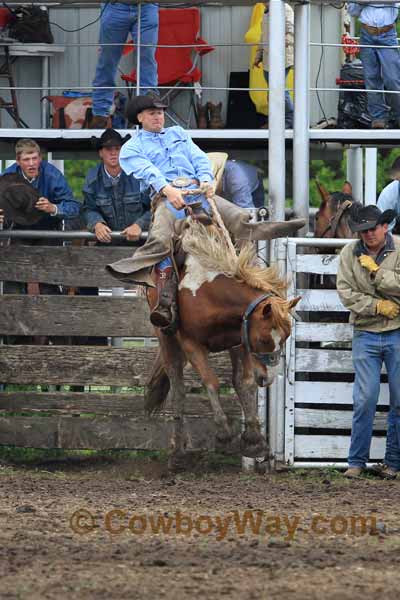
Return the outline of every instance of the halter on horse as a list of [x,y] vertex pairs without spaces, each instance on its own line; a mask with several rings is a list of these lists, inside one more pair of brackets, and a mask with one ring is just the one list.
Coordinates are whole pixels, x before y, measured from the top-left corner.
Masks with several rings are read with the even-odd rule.
[[349,239],[355,237],[349,226],[350,210],[354,203],[351,184],[347,182],[343,185],[342,192],[336,192],[330,193],[317,181],[317,185],[322,201],[315,218],[315,232],[314,236],[318,238],[334,238]]

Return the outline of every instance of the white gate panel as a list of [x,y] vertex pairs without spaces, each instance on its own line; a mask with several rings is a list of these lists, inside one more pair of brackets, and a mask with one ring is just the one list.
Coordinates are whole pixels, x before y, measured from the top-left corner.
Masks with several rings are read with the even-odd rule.
[[[287,240],[286,266],[289,283],[288,297],[303,296],[296,308],[300,320],[293,322],[292,335],[286,343],[285,418],[285,462],[294,466],[345,466],[349,449],[352,419],[352,398],[354,373],[352,364],[351,345],[353,329],[349,323],[343,323],[343,313],[348,312],[343,306],[335,289],[319,289],[328,275],[330,285],[337,271],[339,257],[333,251],[329,254],[299,254],[296,240]],[[374,423],[374,434],[370,456],[370,460],[380,460],[384,457],[389,397],[388,384],[382,383],[378,409]],[[316,240],[310,243],[315,246]],[[303,239],[301,245],[306,245]]]
[[[305,428],[318,429],[322,428],[331,429],[351,429],[352,419],[352,410],[330,410],[325,408],[321,409],[307,408],[300,408],[296,407],[295,414],[295,428]],[[387,413],[377,412],[374,422],[374,431],[387,431]]]
[[[296,403],[319,404],[329,404],[336,405],[340,404],[347,405],[352,405],[352,401],[353,383],[345,382],[331,382],[309,381],[296,381],[294,386],[295,390]],[[389,406],[389,392],[387,384],[382,384],[378,406]]]
[[338,339],[341,342],[348,342],[352,340],[352,334],[353,330],[352,326],[347,323],[308,323],[300,322],[296,324],[296,342],[337,342]]
[[[297,435],[295,439],[295,459],[321,459],[322,456],[327,465],[337,459],[342,459],[344,463],[348,456],[350,441],[350,436],[329,436],[317,435],[313,436],[305,435]],[[370,457],[373,460],[377,460],[382,459],[385,451],[385,443],[386,439],[382,437],[373,437],[371,446]]]
[[340,300],[336,290],[318,290],[300,289],[296,291],[302,298],[297,307],[297,311],[306,311],[325,312],[323,311],[335,312],[339,311],[344,312],[346,310]]
[[309,273],[331,275],[336,275],[338,266],[339,257],[335,254],[325,254],[321,255],[313,254],[299,254],[296,261],[298,273]]

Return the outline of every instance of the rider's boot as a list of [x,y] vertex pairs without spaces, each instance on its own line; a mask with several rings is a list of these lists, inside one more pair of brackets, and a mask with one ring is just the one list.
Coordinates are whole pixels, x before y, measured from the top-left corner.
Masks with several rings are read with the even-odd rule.
[[174,321],[176,317],[176,303],[177,281],[176,275],[172,266],[161,269],[157,266],[155,269],[156,279],[156,284],[158,296],[157,304],[150,314],[150,320],[153,325],[159,328],[164,328],[170,326]]
[[226,227],[236,240],[248,240],[252,241],[261,240],[270,240],[276,238],[292,236],[296,231],[306,225],[305,219],[294,219],[290,221],[261,221],[250,224],[248,211],[243,210],[232,203],[217,195],[213,198],[220,213]]

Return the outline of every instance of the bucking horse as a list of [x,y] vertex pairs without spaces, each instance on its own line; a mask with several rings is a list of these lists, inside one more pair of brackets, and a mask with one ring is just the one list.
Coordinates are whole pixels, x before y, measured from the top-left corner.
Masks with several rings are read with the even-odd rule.
[[[248,457],[265,456],[267,448],[257,415],[257,386],[269,386],[272,382],[279,364],[283,346],[291,331],[291,312],[301,298],[286,300],[286,282],[275,267],[266,267],[258,262],[253,243],[246,243],[236,250],[218,222],[207,226],[189,217],[182,238],[184,261],[178,272],[178,307],[179,319],[176,332],[169,336],[156,328],[159,344],[159,352],[151,373],[145,398],[145,410],[149,416],[161,410],[169,392],[174,418],[173,448],[169,458],[169,469],[174,470],[184,469],[187,440],[185,432],[184,411],[185,390],[183,376],[183,368],[189,362],[198,373],[207,391],[214,414],[217,440],[223,445],[229,445],[234,436],[220,402],[218,377],[209,360],[209,353],[229,351],[232,364],[232,383],[244,412],[245,424],[240,441],[241,453]],[[158,301],[155,288],[148,288],[147,297],[151,310]]]

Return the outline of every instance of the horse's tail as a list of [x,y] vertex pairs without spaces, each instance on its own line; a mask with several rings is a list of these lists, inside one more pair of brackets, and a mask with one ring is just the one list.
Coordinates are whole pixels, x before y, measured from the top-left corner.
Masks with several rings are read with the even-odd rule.
[[161,353],[161,349],[159,349],[147,386],[147,390],[145,396],[144,409],[146,414],[150,416],[161,410],[166,400],[170,387],[170,382],[164,367],[163,361]]

